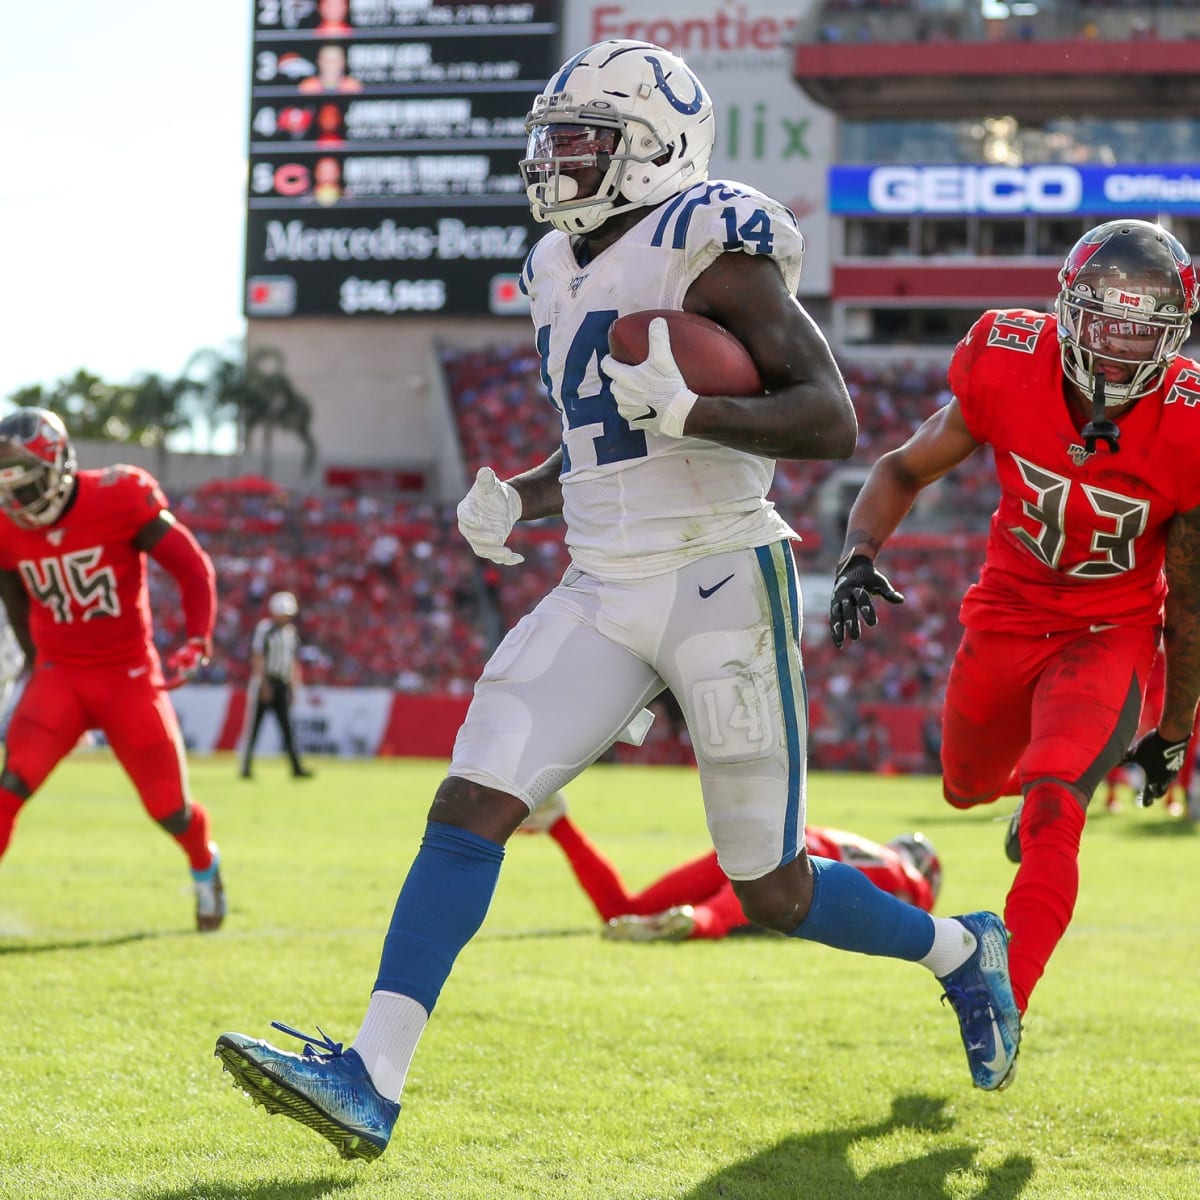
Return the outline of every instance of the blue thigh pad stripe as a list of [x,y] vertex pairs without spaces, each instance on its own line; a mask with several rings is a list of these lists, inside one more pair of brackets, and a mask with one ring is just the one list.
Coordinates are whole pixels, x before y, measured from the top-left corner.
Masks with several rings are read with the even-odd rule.
[[[799,810],[801,766],[800,729],[795,697],[794,671],[801,675],[797,654],[794,668],[792,652],[794,641],[790,631],[797,629],[798,595],[790,552],[784,543],[773,544],[755,549],[769,602],[775,660],[780,693],[788,759],[787,799],[781,865],[791,861],[798,855],[800,843]],[[787,581],[786,614],[784,597],[780,584],[780,565],[787,564],[783,572]],[[789,627],[788,615],[793,619]]]

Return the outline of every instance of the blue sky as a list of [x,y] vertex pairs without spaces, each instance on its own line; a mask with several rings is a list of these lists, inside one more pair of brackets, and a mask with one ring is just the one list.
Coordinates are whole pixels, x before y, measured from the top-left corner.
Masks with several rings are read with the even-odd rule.
[[145,370],[177,375],[195,348],[227,348],[244,334],[241,295],[251,0],[31,0],[11,9],[0,45],[0,123],[5,151],[0,166],[0,273],[0,398],[26,384],[49,383],[82,367],[119,383]]

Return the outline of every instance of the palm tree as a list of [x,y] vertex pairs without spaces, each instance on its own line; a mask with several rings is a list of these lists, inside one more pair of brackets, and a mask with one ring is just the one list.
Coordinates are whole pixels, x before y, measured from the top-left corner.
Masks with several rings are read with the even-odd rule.
[[247,449],[256,430],[260,431],[262,454],[262,473],[270,479],[273,465],[273,439],[276,432],[287,432],[299,438],[305,447],[304,471],[308,472],[315,463],[317,446],[311,432],[312,404],[294,385],[286,373],[282,354],[273,348],[259,348],[240,363],[214,350],[203,350],[194,355],[185,372],[184,387],[200,406],[211,425],[233,418],[237,421],[240,447]]
[[145,373],[125,390],[127,398],[126,411],[132,430],[131,439],[144,446],[153,446],[156,452],[156,474],[161,478],[165,477],[168,438],[173,433],[190,427],[193,422],[185,404],[189,389],[186,379],[168,379],[154,373]]

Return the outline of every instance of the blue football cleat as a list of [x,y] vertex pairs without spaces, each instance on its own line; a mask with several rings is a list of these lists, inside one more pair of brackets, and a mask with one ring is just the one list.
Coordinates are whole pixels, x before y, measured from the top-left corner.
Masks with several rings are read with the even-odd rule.
[[271,1114],[281,1113],[311,1128],[331,1142],[343,1159],[373,1160],[385,1151],[401,1105],[379,1095],[359,1055],[353,1049],[345,1050],[319,1030],[321,1038],[312,1038],[276,1021],[272,1026],[307,1043],[299,1056],[238,1033],[223,1034],[217,1040],[215,1053],[240,1087]]
[[945,990],[943,1000],[948,999],[958,1016],[962,1038],[975,1086],[984,1090],[1000,1090],[1009,1086],[1015,1076],[1021,1033],[1020,1016],[1013,993],[1008,970],[1008,933],[1000,917],[990,912],[977,912],[953,918],[975,935],[977,946],[969,959],[940,980]]

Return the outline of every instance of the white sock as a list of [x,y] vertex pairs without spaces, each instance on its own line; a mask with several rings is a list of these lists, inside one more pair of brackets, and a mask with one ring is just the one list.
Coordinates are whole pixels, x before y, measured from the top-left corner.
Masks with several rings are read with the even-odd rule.
[[410,997],[387,991],[376,991],[372,995],[363,1023],[351,1047],[362,1059],[377,1091],[387,1099],[397,1101],[403,1090],[409,1065],[428,1019],[428,1013],[419,1003]]
[[976,948],[976,937],[960,922],[954,918],[932,917],[935,929],[933,944],[929,952],[918,962],[931,970],[935,976],[942,978],[967,961]]

